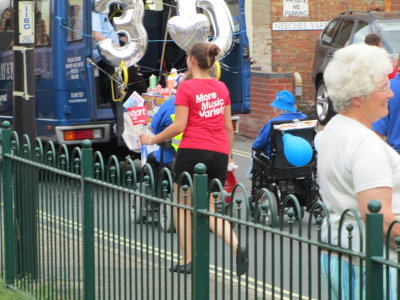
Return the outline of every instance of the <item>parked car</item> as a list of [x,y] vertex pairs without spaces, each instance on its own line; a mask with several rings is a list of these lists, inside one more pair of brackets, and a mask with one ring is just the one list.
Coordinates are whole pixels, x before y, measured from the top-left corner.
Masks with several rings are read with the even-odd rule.
[[326,67],[336,50],[351,44],[363,42],[366,35],[370,33],[378,33],[381,37],[383,46],[393,58],[400,52],[400,12],[394,13],[371,11],[346,11],[341,13],[330,22],[327,25],[319,37],[316,44],[313,64],[312,75],[313,83],[316,89],[315,104],[316,114],[320,124],[325,125],[335,113],[331,100],[329,98],[325,84],[323,74]]

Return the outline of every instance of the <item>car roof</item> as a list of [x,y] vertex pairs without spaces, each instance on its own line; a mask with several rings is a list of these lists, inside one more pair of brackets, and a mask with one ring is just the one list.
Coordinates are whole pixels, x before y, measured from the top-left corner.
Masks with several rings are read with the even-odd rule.
[[369,22],[373,22],[375,20],[389,20],[400,19],[400,12],[389,12],[369,11],[358,11],[348,10],[350,11],[345,11],[339,14],[338,17],[343,17],[341,16],[348,17],[358,19],[362,19]]

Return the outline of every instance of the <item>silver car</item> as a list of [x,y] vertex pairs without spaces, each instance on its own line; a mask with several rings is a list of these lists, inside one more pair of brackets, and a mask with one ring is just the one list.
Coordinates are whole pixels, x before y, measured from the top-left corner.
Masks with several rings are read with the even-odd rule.
[[331,21],[322,32],[316,44],[313,64],[312,77],[313,82],[316,89],[315,104],[316,114],[320,124],[325,125],[335,113],[333,106],[328,96],[324,81],[323,74],[326,67],[336,50],[351,44],[364,42],[364,37],[370,33],[378,33],[381,37],[383,46],[393,58],[400,53],[400,12],[394,13],[371,11],[345,11],[340,14]]

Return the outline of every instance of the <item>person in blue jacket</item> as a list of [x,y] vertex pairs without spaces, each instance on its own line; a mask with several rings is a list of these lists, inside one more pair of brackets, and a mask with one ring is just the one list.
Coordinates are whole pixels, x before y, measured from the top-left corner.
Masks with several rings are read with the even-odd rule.
[[[171,124],[173,123],[173,117],[175,113],[175,106],[174,102],[176,98],[173,96],[168,99],[161,105],[159,109],[152,118],[151,123],[151,130],[155,135],[161,132]],[[161,165],[165,165],[169,164],[173,161],[176,151],[172,146],[170,147],[164,147],[150,153],[147,159],[148,162],[153,168]],[[161,162],[161,155],[163,160]],[[162,156],[161,154],[162,150]]]
[[303,119],[308,117],[304,114],[297,111],[295,107],[295,99],[292,93],[286,90],[277,93],[274,101],[270,104],[274,109],[275,113],[279,114],[278,116],[271,119],[263,126],[259,133],[259,134],[253,143],[252,148],[256,150],[263,150],[269,158],[271,151],[270,144],[271,122],[276,121],[283,121],[288,120]]
[[[119,35],[116,31],[107,14],[92,12],[92,36],[94,41],[93,46],[93,54],[92,52],[93,60],[97,66],[94,71],[95,73],[95,84],[98,103],[106,103],[111,102],[111,107],[115,116],[117,116],[116,109],[116,105],[115,101],[112,101],[111,84],[109,76],[115,72],[114,66],[110,65],[105,61],[102,58],[98,49],[98,43],[106,39],[111,39],[113,43],[116,47],[122,47],[127,41],[127,37],[123,35]],[[126,91],[126,95],[122,101],[126,101],[135,90],[138,94],[146,93],[147,87],[145,80],[137,67],[133,65],[128,68],[128,78],[129,82]]]
[[387,143],[392,147],[400,154],[400,117],[399,119],[400,111],[400,74],[398,74],[394,79],[390,80],[390,89],[393,91],[394,95],[393,97],[389,99],[388,106],[389,111],[388,115],[373,123],[372,128],[375,132],[383,138],[387,137],[386,138]]
[[[159,109],[155,114],[152,119],[150,125],[152,132],[156,135],[161,132],[171,124],[172,124],[175,118],[175,96],[170,97],[170,98],[163,102]],[[147,161],[153,168],[157,168],[161,166],[171,164],[175,158],[176,152],[179,146],[178,142],[179,143],[182,138],[182,134],[174,137],[171,142],[171,147],[163,147],[158,150],[152,152],[147,156]],[[179,76],[177,82],[178,86],[182,81],[192,79],[192,73],[186,72],[183,76]]]

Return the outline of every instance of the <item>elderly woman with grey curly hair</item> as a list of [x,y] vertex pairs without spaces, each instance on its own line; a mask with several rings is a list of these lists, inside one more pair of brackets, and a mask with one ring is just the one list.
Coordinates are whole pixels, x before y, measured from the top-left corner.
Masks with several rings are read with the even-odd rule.
[[[384,216],[384,232],[387,232],[389,225],[400,216],[400,155],[371,130],[372,123],[388,114],[388,100],[394,95],[390,88],[388,74],[393,70],[387,53],[384,49],[363,44],[356,44],[338,50],[325,70],[324,77],[329,96],[338,114],[332,118],[323,130],[316,135],[315,143],[318,154],[318,174],[321,196],[328,209],[331,233],[330,242],[338,246],[339,232],[338,228],[341,215],[347,209],[351,208],[358,212],[363,221],[368,211],[367,205],[371,199],[379,199],[382,205],[381,212]],[[339,297],[339,285],[341,285],[342,299],[363,299],[363,292],[364,270],[354,259],[350,262],[346,257],[329,256],[324,253],[321,257],[323,271],[328,274],[332,289],[332,300]],[[340,245],[346,249],[349,245],[348,235],[345,231],[348,225],[352,224],[354,229],[352,233],[352,249],[357,251],[361,249],[357,224],[354,217],[346,214],[342,229]],[[325,218],[322,228],[322,240],[328,242],[329,227]],[[395,299],[395,279],[390,275],[390,298]],[[395,227],[392,233],[392,247],[395,247],[394,238],[400,235],[400,229]],[[341,269],[341,282],[338,282],[338,273]],[[392,255],[396,252],[391,249]]]

